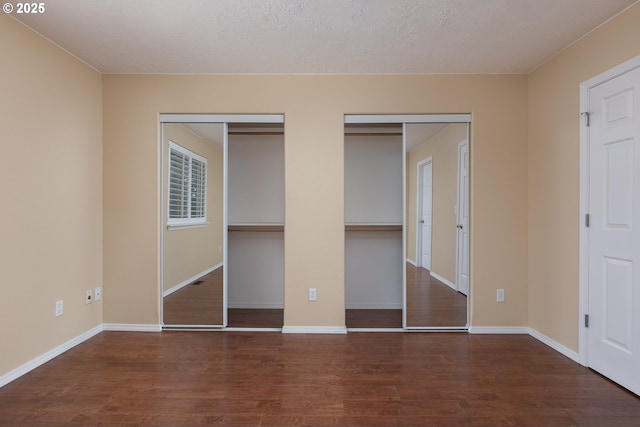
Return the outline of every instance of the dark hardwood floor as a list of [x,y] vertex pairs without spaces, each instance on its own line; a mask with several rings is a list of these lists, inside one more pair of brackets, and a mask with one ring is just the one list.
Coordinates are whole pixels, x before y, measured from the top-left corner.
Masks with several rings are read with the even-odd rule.
[[498,336],[455,333],[353,333],[346,335],[290,335],[278,333],[239,332],[165,332],[158,333],[103,332],[0,389],[0,426],[197,426],[201,425],[282,426],[296,425],[321,426],[637,426],[640,419],[640,399],[588,369],[582,367],[529,336],[509,335]]
[[347,328],[402,328],[402,309],[346,309],[345,322]]
[[257,328],[282,328],[284,321],[284,309],[235,309],[228,309],[228,327]]

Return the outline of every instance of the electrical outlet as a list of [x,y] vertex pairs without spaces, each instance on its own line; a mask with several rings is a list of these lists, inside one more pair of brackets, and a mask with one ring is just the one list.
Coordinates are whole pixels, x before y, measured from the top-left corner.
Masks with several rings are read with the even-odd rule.
[[316,300],[317,295],[316,292],[316,288],[309,288],[308,291],[308,300],[311,302],[315,302]]
[[89,304],[91,303],[93,299],[92,295],[92,291],[93,290],[90,289],[86,290],[85,300],[85,304]]
[[55,316],[58,317],[62,315],[63,315],[63,300],[58,300],[60,301],[56,301],[55,306]]
[[95,287],[94,292],[94,297],[95,301],[97,301],[101,300],[101,287]]
[[496,298],[497,302],[504,302],[505,300],[505,290],[503,289],[497,289]]

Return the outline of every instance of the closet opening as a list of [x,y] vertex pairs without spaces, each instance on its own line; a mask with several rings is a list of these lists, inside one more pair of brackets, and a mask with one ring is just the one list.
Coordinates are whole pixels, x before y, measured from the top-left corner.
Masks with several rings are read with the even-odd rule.
[[345,192],[345,319],[347,328],[402,328],[403,226],[403,131],[401,123],[364,124],[356,123],[346,123],[344,136]]
[[228,328],[282,328],[284,320],[284,132],[284,124],[235,123],[228,126],[228,251],[229,255],[228,304]]
[[244,330],[281,330],[283,322],[284,267],[284,117],[280,115],[241,115],[161,114],[161,246],[160,307],[163,329]]
[[468,329],[470,300],[469,283],[469,134],[470,114],[437,115],[345,115],[344,145],[345,149],[345,317],[347,330],[439,330],[464,331]]

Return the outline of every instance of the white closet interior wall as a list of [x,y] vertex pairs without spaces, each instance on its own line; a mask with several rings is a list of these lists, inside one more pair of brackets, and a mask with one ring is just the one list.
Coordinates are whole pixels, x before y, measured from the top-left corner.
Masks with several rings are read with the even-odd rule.
[[284,224],[284,135],[235,135],[231,132],[228,139],[228,219],[229,225],[240,224]]

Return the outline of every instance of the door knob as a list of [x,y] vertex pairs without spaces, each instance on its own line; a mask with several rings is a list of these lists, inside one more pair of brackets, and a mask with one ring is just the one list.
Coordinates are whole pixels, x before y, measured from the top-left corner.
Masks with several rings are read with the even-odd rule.
[[424,220],[420,220],[420,223],[424,223],[425,221]]
[[458,224],[455,226],[459,229],[462,229],[463,227],[463,225],[462,224]]

